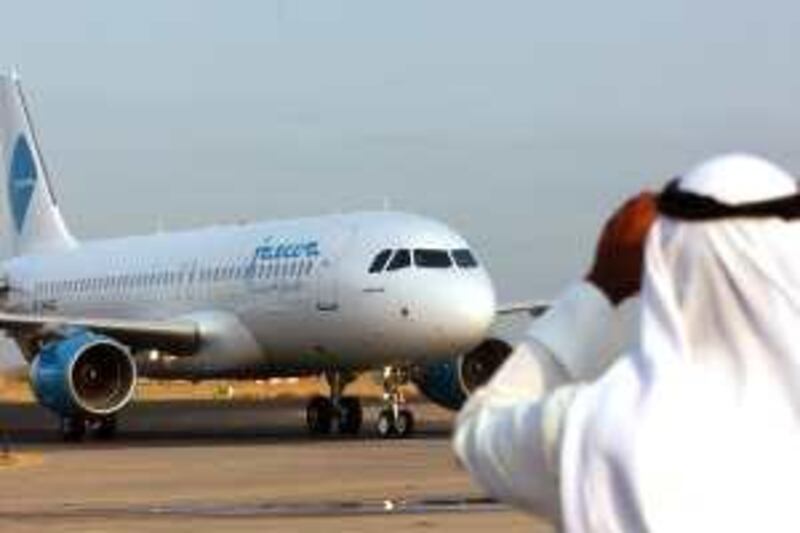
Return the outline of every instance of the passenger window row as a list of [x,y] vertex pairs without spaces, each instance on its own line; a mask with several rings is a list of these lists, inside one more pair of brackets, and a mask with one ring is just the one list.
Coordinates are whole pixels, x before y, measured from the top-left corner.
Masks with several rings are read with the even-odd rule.
[[385,271],[394,271],[414,266],[418,268],[433,269],[448,269],[456,266],[462,269],[476,268],[478,263],[471,251],[467,249],[446,250],[442,249],[399,249],[395,250],[389,249],[384,249],[375,256],[367,272],[375,274]]
[[83,278],[38,282],[34,284],[34,293],[40,297],[53,297],[65,294],[92,293],[133,290],[172,286],[184,283],[199,283],[220,282],[229,280],[252,279],[302,278],[311,274],[315,262],[311,260],[294,260],[290,261],[278,261],[256,264],[252,262],[208,267],[185,271],[155,271]]

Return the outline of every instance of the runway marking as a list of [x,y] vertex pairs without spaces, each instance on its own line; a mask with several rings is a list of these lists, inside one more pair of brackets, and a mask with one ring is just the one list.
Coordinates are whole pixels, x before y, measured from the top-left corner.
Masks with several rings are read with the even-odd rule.
[[206,504],[184,503],[122,507],[97,507],[71,506],[50,511],[46,510],[33,512],[1,512],[0,518],[22,519],[27,518],[117,518],[183,516],[210,518],[279,518],[414,515],[453,513],[487,513],[509,511],[509,507],[489,499],[469,496],[447,496],[426,498],[311,502],[228,504]]

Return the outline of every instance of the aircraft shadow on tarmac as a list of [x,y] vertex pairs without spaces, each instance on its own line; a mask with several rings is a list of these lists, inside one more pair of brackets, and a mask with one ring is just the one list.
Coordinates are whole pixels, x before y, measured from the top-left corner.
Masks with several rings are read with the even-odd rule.
[[[83,444],[70,444],[71,446],[88,445],[95,447],[142,446],[172,446],[205,445],[216,442],[227,445],[275,442],[279,444],[290,442],[313,444],[318,442],[379,440],[374,424],[381,404],[366,402],[363,428],[359,436],[330,435],[310,437],[305,426],[304,401],[280,399],[279,400],[189,401],[164,401],[135,403],[120,415],[118,435],[111,441],[86,440]],[[45,409],[35,404],[18,404],[0,403],[0,437],[6,438],[12,447],[18,444],[61,444],[57,419]],[[430,409],[429,403],[415,402],[409,406],[420,414],[413,439],[441,439],[450,437],[453,415],[434,409],[432,416],[426,416]]]

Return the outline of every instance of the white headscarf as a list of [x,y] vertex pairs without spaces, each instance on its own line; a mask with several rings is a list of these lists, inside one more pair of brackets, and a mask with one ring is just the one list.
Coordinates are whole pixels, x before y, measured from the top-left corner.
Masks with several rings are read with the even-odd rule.
[[[662,531],[686,533],[692,531],[800,531],[800,222],[787,222],[777,218],[734,218],[702,222],[672,220],[662,216],[656,221],[648,239],[638,348],[620,359],[601,380],[581,392],[569,412],[562,451],[562,499],[567,531]],[[731,205],[782,198],[798,194],[797,182],[784,171],[754,156],[733,155],[716,158],[690,171],[679,183],[680,190],[705,195]]]

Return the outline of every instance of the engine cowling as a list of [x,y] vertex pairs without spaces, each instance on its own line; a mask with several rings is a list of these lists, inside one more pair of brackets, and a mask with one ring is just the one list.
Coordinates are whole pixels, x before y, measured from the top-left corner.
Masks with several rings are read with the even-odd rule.
[[82,331],[45,345],[33,361],[30,371],[31,386],[37,398],[42,405],[62,416],[105,416],[113,414],[125,407],[133,397],[137,376],[135,363],[128,349],[112,339],[86,331]]
[[507,358],[512,350],[511,345],[502,339],[494,338],[488,338],[475,348],[455,359],[433,362],[419,367],[414,374],[412,379],[421,392],[430,400],[438,405],[453,410],[459,409],[474,390],[486,383]]

